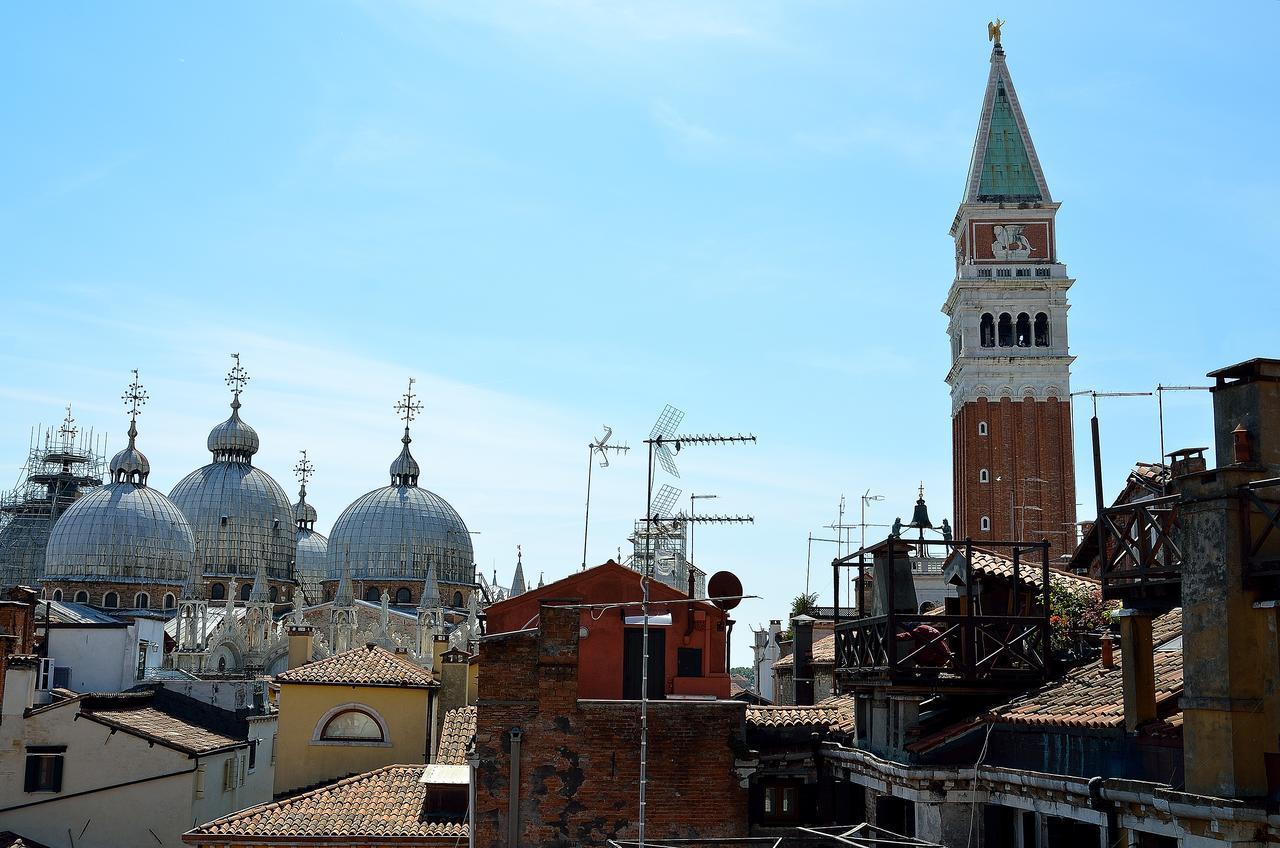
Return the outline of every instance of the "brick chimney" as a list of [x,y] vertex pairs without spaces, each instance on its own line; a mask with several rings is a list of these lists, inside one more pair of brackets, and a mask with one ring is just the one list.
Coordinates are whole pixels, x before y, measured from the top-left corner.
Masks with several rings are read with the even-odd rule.
[[[1219,467],[1242,463],[1255,463],[1271,470],[1270,477],[1280,472],[1280,359],[1254,359],[1208,373],[1216,381],[1211,390],[1214,404],[1216,461]],[[1243,450],[1245,458],[1237,459]]]
[[814,704],[813,654],[813,627],[816,619],[804,614],[792,618],[795,657],[793,666],[795,701],[796,706],[810,706]]

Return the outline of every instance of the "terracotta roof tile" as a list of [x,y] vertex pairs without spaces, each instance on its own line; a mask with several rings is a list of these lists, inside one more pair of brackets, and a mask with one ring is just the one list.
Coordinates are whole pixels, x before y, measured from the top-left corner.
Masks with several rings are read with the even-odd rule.
[[477,714],[475,706],[467,706],[447,711],[443,722],[440,740],[435,761],[442,764],[465,765],[467,748],[476,731]]
[[[830,633],[820,638],[815,639],[813,647],[813,661],[815,665],[835,665],[835,633]],[[773,668],[791,668],[794,664],[794,653],[781,658],[774,663]]]
[[851,699],[832,698],[812,706],[751,706],[746,709],[746,721],[748,725],[769,728],[800,727],[813,726],[840,729],[853,726],[853,707]]
[[[1122,651],[1116,649],[1114,668],[1103,668],[1100,660],[1073,669],[1061,678],[992,711],[991,719],[1011,724],[1103,728],[1123,726],[1124,720],[1122,677]],[[1181,651],[1156,651],[1154,655],[1157,710],[1168,716],[1177,712],[1177,698],[1183,688],[1183,668]],[[1157,646],[1181,634],[1181,609],[1177,609],[1156,618],[1153,624],[1153,640]]]
[[435,685],[430,672],[416,664],[405,656],[393,653],[375,645],[367,645],[289,670],[277,676],[277,682],[289,683],[382,686],[421,688]]
[[88,709],[82,706],[81,715],[111,727],[188,753],[203,754],[222,749],[246,744],[246,740],[224,735],[162,711],[152,706]]
[[[972,558],[972,572],[974,576],[996,576],[1011,580],[1013,576],[1013,559],[974,547]],[[1051,567],[1049,580],[1069,587],[1093,589],[1101,586],[1098,580]],[[1037,588],[1042,586],[1042,568],[1040,563],[1030,558],[1020,561],[1018,575],[1020,583]]]
[[424,821],[423,810],[427,787],[420,782],[424,765],[390,765],[290,798],[245,809],[195,828],[184,836],[185,843],[214,844],[246,837],[338,837],[359,838],[359,844],[371,844],[380,838],[396,839],[431,837],[465,841],[468,829],[465,823]]

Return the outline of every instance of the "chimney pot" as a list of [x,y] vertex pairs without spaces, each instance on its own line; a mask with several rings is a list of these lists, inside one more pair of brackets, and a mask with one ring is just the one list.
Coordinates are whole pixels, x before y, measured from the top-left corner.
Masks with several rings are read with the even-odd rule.
[[1233,459],[1235,463],[1246,463],[1250,461],[1251,457],[1251,449],[1249,433],[1242,424],[1238,424],[1236,428],[1232,431],[1233,443]]
[[1101,664],[1104,669],[1113,669],[1115,665],[1114,660],[1114,652],[1113,637],[1108,633],[1103,635],[1101,642]]

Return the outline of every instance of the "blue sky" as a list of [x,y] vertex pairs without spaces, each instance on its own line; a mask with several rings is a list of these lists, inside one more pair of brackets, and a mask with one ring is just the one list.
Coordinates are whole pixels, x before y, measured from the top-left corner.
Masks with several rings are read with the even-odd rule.
[[[637,445],[665,402],[686,409],[689,431],[755,431],[760,446],[684,452],[682,490],[718,493],[717,509],[756,515],[754,527],[700,530],[696,553],[707,570],[733,569],[761,600],[744,603],[739,618],[753,624],[781,615],[803,585],[807,533],[833,521],[840,494],[881,493],[867,520],[907,516],[921,480],[936,520],[950,512],[948,349],[941,307],[952,273],[949,226],[959,200],[988,68],[987,18],[1002,10],[1009,64],[1052,192],[1060,202],[1059,253],[1071,273],[1073,388],[1117,391],[1202,383],[1204,371],[1256,355],[1277,355],[1274,247],[1278,230],[1274,46],[1280,2],[1235,3],[1229,16],[1206,4],[1025,4],[1017,10],[822,2],[387,2],[6,5],[0,35],[4,156],[0,157],[3,334],[0,338],[0,468],[15,478],[33,423],[55,421],[71,400],[82,423],[119,435],[126,428],[116,399],[136,366],[153,395],[139,428],[160,489],[206,461],[204,434],[227,413],[222,376],[235,349],[253,376],[243,412],[264,440],[258,462],[293,492],[289,468],[305,446],[320,469],[310,488],[324,528],[359,494],[382,483],[399,443],[392,406],[407,376],[417,376],[427,410],[414,431],[424,484],[452,501],[475,531],[479,565],[508,576],[520,543],[530,572],[559,578],[580,563],[586,443],[606,423]],[[636,451],[595,475],[591,560],[614,554],[644,500],[642,456]],[[1154,400],[1103,402],[1107,491],[1118,489],[1128,464],[1158,453]],[[1168,446],[1210,443],[1207,394],[1168,398]],[[1080,502],[1089,502],[1086,409],[1076,409]],[[816,568],[813,584],[829,596],[829,571]]]

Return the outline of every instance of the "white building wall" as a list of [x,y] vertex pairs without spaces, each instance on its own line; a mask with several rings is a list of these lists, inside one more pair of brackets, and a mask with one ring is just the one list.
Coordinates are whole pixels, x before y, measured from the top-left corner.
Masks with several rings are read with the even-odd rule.
[[50,627],[48,637],[48,655],[57,667],[71,668],[67,688],[77,692],[118,692],[128,690],[138,684],[137,668],[139,647],[142,642],[147,642],[146,673],[150,674],[161,667],[163,659],[163,622],[151,619],[135,619],[126,627]]

